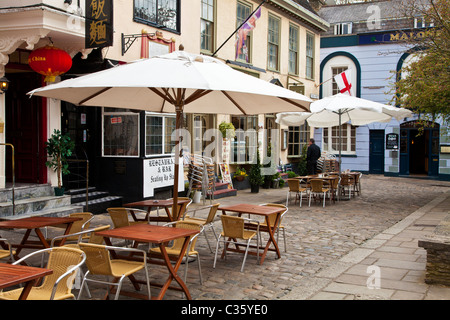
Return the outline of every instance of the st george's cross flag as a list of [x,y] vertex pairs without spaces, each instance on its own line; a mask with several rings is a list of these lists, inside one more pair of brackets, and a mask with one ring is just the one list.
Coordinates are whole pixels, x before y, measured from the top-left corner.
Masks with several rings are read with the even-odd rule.
[[350,69],[349,69],[333,77],[336,82],[340,91],[340,93],[347,94],[351,96],[351,90],[352,86],[351,81],[351,73]]
[[245,54],[246,60],[248,63],[248,52],[246,44],[246,41],[248,33],[253,30],[256,26],[256,20],[260,19],[261,13],[261,8],[259,8],[259,9],[255,11],[251,17],[241,26],[237,33],[236,50],[236,58],[241,54]]

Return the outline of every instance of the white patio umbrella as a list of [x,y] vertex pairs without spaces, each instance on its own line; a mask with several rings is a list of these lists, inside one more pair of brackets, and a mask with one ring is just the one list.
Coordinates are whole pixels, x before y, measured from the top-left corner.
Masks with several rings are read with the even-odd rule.
[[[312,100],[303,95],[235,70],[219,60],[208,56],[193,54],[183,51],[175,52],[123,65],[110,69],[67,80],[33,90],[28,94],[64,100],[79,106],[91,106],[123,108],[161,112],[176,113],[176,129],[181,128],[183,112],[190,113],[249,115],[253,114],[274,113],[288,111],[308,111]],[[180,144],[176,143],[175,150],[174,210],[178,197],[178,175]],[[176,140],[179,141],[178,130]]]
[[[286,112],[277,114],[276,122],[285,125],[292,126],[301,124],[306,120],[311,127],[328,127],[339,126],[350,121],[352,125],[359,126],[369,124],[375,122],[389,122],[393,118],[400,120],[412,115],[411,111],[403,108],[399,108],[344,94],[338,93],[338,94],[318,100],[312,103],[310,107],[310,112]],[[341,127],[339,133],[339,164],[341,164]]]

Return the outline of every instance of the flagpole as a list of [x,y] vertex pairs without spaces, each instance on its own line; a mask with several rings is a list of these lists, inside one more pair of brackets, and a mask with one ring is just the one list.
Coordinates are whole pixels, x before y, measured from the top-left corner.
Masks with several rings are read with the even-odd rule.
[[219,50],[235,35],[238,31],[253,15],[267,0],[263,0],[258,6],[247,18],[230,36],[225,40],[222,44],[212,55],[214,57]]

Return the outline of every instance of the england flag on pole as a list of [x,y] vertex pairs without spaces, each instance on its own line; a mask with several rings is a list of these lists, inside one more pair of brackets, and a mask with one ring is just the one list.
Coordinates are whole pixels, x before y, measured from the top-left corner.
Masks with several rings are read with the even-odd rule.
[[351,90],[352,86],[351,81],[351,73],[350,69],[347,70],[335,76],[334,79],[336,82],[340,91],[340,93],[347,94],[351,96]]
[[259,8],[259,9],[255,11],[251,17],[243,24],[237,33],[236,48],[236,60],[239,54],[244,54],[246,58],[247,63],[248,61],[248,52],[246,44],[246,41],[248,33],[253,30],[256,26],[256,20],[260,19],[261,13],[261,8]]

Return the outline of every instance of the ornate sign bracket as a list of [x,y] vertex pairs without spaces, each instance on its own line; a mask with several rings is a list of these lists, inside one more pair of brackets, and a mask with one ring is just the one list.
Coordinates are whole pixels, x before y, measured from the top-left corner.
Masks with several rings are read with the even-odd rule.
[[121,36],[122,56],[123,56],[138,38],[146,37],[150,35],[154,35],[153,36],[156,34],[145,34],[147,33],[136,34],[124,35],[122,32]]

